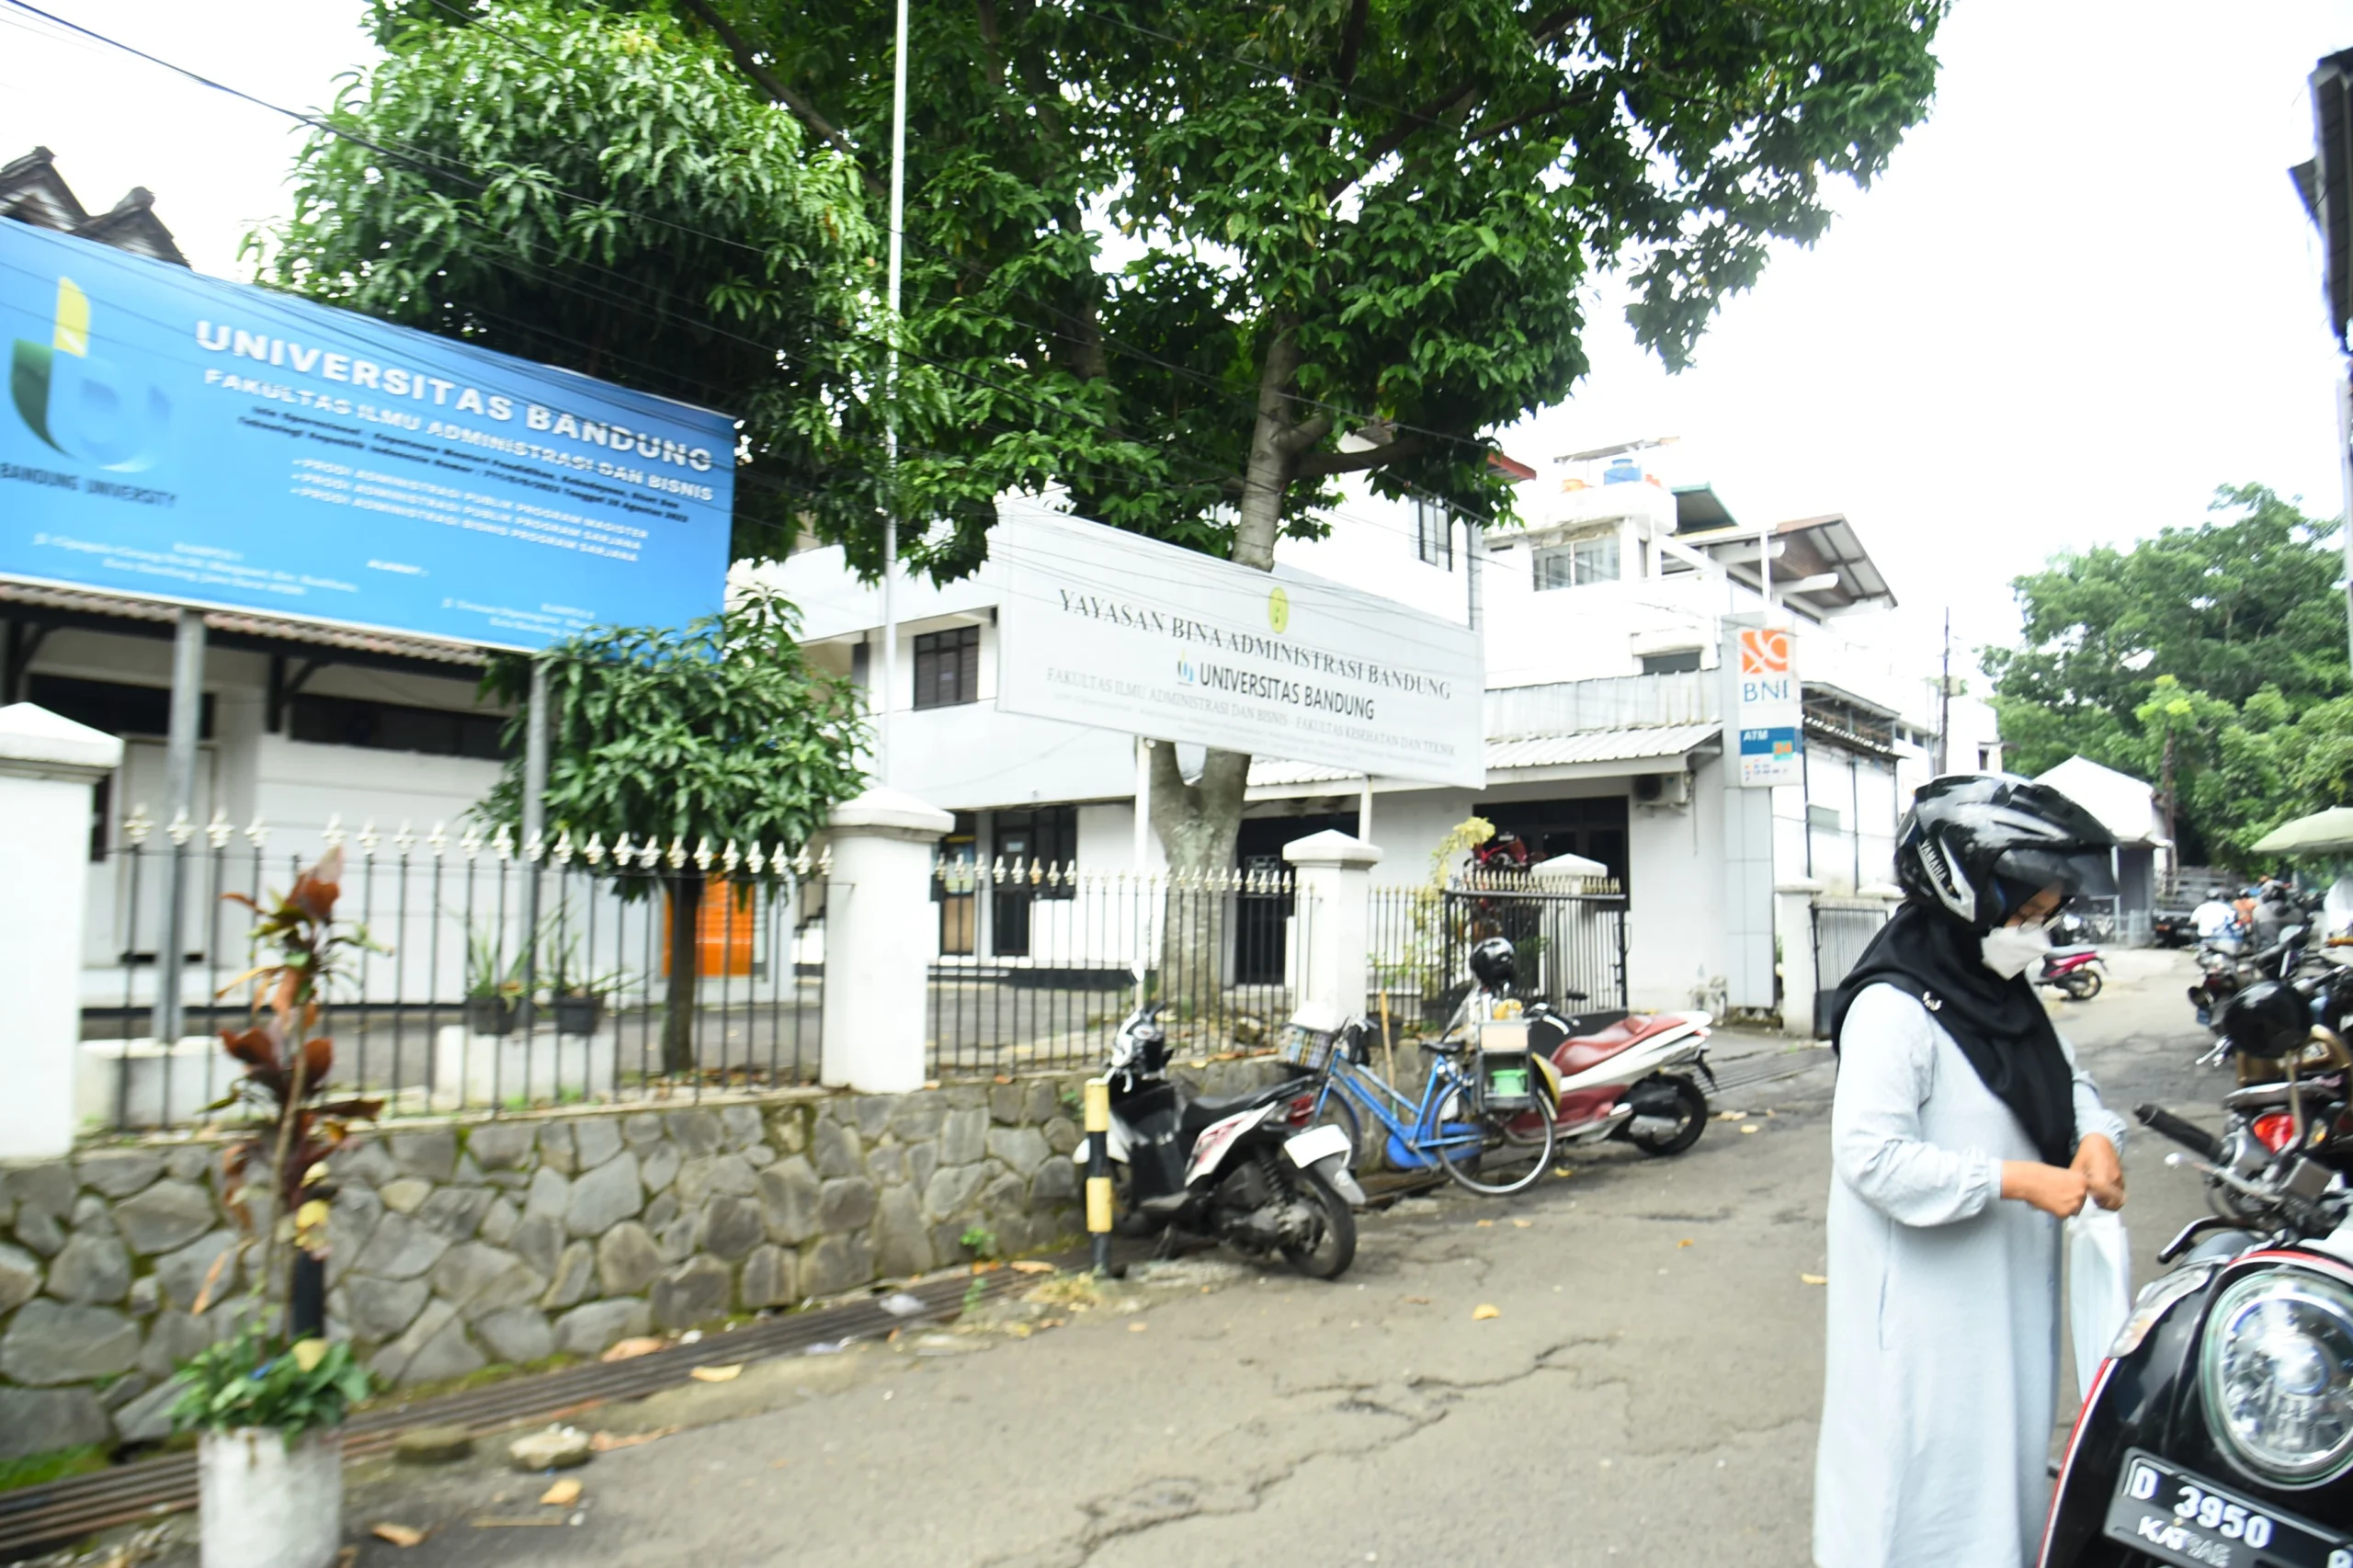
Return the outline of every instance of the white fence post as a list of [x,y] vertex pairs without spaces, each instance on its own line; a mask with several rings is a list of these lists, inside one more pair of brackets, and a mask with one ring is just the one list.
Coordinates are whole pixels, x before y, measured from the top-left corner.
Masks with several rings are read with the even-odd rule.
[[918,1090],[926,1080],[926,1029],[933,945],[929,928],[938,919],[929,897],[935,846],[953,827],[954,816],[905,794],[878,787],[835,808],[831,818],[832,867],[827,890],[821,1082],[878,1095]]
[[1819,987],[1813,929],[1813,900],[1823,891],[1823,883],[1809,878],[1801,878],[1776,884],[1776,928],[1779,939],[1782,990],[1780,1004],[1781,1027],[1786,1033],[1810,1039],[1814,1035],[1816,993]]
[[1370,937],[1370,869],[1382,857],[1380,848],[1336,831],[1326,830],[1292,842],[1282,848],[1283,858],[1294,868],[1306,918],[1299,922],[1304,952],[1297,965],[1299,1001],[1327,1003],[1351,1017],[1363,1015],[1369,993],[1369,947]]
[[122,742],[27,702],[0,708],[0,886],[11,891],[0,903],[0,994],[9,997],[11,1072],[9,1092],[0,1098],[0,1159],[47,1158],[69,1153],[75,1131],[74,1105],[93,788],[121,763]]

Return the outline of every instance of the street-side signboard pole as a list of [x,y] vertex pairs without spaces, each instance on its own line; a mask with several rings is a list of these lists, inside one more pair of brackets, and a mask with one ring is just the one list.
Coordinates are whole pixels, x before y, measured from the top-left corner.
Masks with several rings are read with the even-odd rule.
[[548,667],[545,657],[535,657],[531,664],[526,722],[525,769],[520,812],[526,874],[522,889],[523,993],[518,1001],[520,1025],[527,1037],[533,1022],[533,1002],[538,976],[537,946],[540,924],[540,871],[546,853],[544,803],[549,762]]
[[1136,772],[1133,835],[1133,863],[1140,892],[1131,905],[1135,912],[1136,928],[1132,944],[1135,1006],[1139,1010],[1145,1005],[1150,965],[1149,942],[1151,928],[1146,901],[1140,892],[1148,869],[1151,800],[1151,742],[1139,734],[1134,741]]
[[176,624],[167,734],[165,820],[171,846],[166,879],[166,899],[156,956],[153,1031],[158,1043],[168,1049],[183,1033],[182,978],[188,935],[185,929],[188,858],[186,846],[194,828],[195,782],[201,722],[206,627],[201,612],[183,608]]

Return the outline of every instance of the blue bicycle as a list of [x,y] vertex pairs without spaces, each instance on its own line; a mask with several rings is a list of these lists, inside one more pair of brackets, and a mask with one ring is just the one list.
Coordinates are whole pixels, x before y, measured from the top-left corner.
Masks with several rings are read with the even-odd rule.
[[1364,1164],[1362,1107],[1387,1131],[1384,1153],[1390,1165],[1401,1170],[1427,1169],[1434,1163],[1460,1186],[1483,1195],[1507,1195],[1533,1185],[1550,1165],[1557,1138],[1553,1116],[1541,1103],[1547,1088],[1526,1051],[1483,1051],[1467,1040],[1422,1041],[1419,1048],[1433,1058],[1418,1101],[1408,1097],[1365,1062],[1367,1026],[1348,1019],[1333,1028],[1320,1028],[1296,1018],[1284,1034],[1282,1058],[1318,1074],[1314,1119],[1342,1128],[1349,1135],[1352,1168]]

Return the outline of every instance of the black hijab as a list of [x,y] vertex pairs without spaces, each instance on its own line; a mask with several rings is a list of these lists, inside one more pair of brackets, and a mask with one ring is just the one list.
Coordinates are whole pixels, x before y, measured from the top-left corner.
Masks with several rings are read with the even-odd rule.
[[1951,1038],[1989,1090],[2009,1108],[2045,1163],[2064,1167],[2071,1163],[2075,1140],[2073,1075],[2060,1040],[2029,980],[2023,974],[2005,980],[1984,965],[1977,936],[1958,921],[1918,903],[1904,903],[1874,937],[1836,994],[1831,1012],[1833,1050],[1839,1050],[1847,1011],[1865,986],[1887,983],[1919,999]]

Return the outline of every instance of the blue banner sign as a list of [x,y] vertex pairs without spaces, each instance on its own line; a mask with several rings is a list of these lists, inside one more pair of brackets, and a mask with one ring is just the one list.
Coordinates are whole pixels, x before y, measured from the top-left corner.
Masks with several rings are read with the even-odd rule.
[[0,576],[517,650],[539,649],[590,624],[676,625],[721,608],[728,561],[735,432],[728,417],[303,300],[209,278],[80,239],[0,220],[0,352],[7,356],[10,397],[0,412]]

